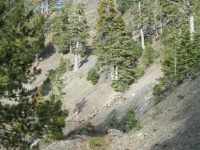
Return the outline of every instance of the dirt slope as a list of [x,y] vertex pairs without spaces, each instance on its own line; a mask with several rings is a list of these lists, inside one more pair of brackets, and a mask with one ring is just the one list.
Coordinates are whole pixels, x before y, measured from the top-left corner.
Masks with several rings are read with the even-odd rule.
[[[133,131],[125,135],[121,138],[117,137],[115,138],[115,142],[110,145],[108,149],[119,150],[123,150],[127,149],[132,150],[199,150],[200,148],[200,117],[199,119],[200,111],[200,74],[197,79],[193,81],[187,81],[184,83],[177,89],[172,93],[162,102],[147,112],[141,117],[142,123],[143,128],[139,131]],[[179,98],[181,94],[183,97],[183,99]]]

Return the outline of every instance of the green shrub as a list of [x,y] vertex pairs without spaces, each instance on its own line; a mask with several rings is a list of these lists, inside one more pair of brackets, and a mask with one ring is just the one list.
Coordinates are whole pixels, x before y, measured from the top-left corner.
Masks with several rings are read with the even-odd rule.
[[161,96],[163,93],[162,86],[160,84],[156,84],[153,88],[153,95],[157,96]]
[[119,124],[117,119],[118,118],[114,117],[110,119],[112,120],[109,121],[109,126],[113,128],[116,128],[118,125]]
[[42,96],[48,95],[48,94],[51,89],[51,82],[49,78],[47,78],[47,79],[43,81],[43,83],[40,88],[40,89]]
[[90,79],[93,85],[94,85],[98,82],[99,76],[95,68],[91,68],[88,73],[87,78],[88,82]]
[[134,71],[136,78],[142,77],[144,75],[145,71],[144,67],[142,65],[138,65]]
[[118,9],[123,15],[126,11],[127,10],[131,7],[132,1],[128,0],[117,0],[118,8]]
[[[140,42],[132,42],[132,46],[134,51],[133,50],[134,57],[137,61],[142,55],[143,50]],[[132,32],[131,31],[131,33],[132,33]]]
[[113,80],[112,83],[112,87],[115,91],[119,92],[123,92],[129,88],[129,83],[124,81],[126,80],[125,79],[123,80]]
[[66,66],[66,70],[72,71],[73,67],[72,68],[72,64],[70,60],[71,59],[67,59],[65,60]]
[[163,98],[164,94],[164,92],[162,88],[161,84],[156,84],[153,88],[153,95],[155,96],[154,103],[155,101],[155,105],[161,102]]
[[140,123],[139,119],[135,118],[135,115],[134,110],[135,109],[131,108],[127,110],[125,117],[124,116],[125,130],[126,132],[132,130],[134,128],[138,129],[137,130],[141,129]]
[[178,95],[177,98],[182,99],[186,96],[184,95]]
[[89,123],[86,124],[85,129],[89,134],[94,134],[95,130],[93,125],[89,122]]
[[90,138],[88,141],[89,145],[92,146],[96,146],[97,143],[95,139],[94,138]]
[[152,116],[152,120],[155,120],[156,118],[156,114],[154,113],[153,112],[151,118]]
[[143,63],[147,66],[148,66],[154,62],[154,51],[150,43],[148,43],[144,52],[143,57]]

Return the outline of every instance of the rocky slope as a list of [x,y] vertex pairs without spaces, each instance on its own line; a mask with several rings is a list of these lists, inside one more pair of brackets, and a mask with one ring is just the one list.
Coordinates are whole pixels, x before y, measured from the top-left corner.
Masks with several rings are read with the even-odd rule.
[[[50,149],[67,150],[103,149],[112,150],[154,150],[167,149],[196,150],[200,149],[200,121],[199,117],[200,97],[200,74],[195,81],[187,81],[183,84],[158,105],[154,106],[154,98],[152,94],[152,88],[156,82],[156,78],[162,76],[161,68],[160,64],[154,63],[147,69],[145,75],[130,87],[130,89],[123,93],[114,92],[111,86],[111,82],[106,74],[102,73],[98,83],[95,86],[85,79],[90,68],[94,66],[96,60],[95,56],[90,56],[82,59],[81,66],[78,72],[67,72],[64,77],[67,84],[64,90],[66,93],[63,100],[63,104],[70,112],[69,117],[65,119],[67,124],[63,131],[66,136],[66,140],[54,142],[46,147],[41,147],[41,149],[50,150]],[[140,119],[142,128],[140,131],[133,130],[128,133],[123,133],[118,130],[109,130],[108,123],[113,116],[120,120],[124,115],[128,108],[134,108],[137,117]],[[42,69],[42,73],[32,85],[26,85],[30,88],[41,85],[43,80],[46,78],[45,75],[48,70],[56,68],[57,65],[61,56],[59,53],[52,53],[49,57],[45,58],[37,67]],[[88,142],[90,138],[84,127],[89,121],[97,129],[101,130],[107,134],[102,135],[102,140],[105,140],[106,145],[99,145],[91,147]],[[94,34],[93,25],[97,18],[96,9],[98,6],[97,0],[86,0],[87,4],[87,16],[92,29],[90,34]],[[74,59],[72,55],[68,54],[63,57],[69,58],[73,63]],[[131,18],[128,12],[124,16],[125,20],[127,21]]]
[[[83,134],[73,136],[70,140],[60,141],[53,143],[44,149],[51,149],[68,150],[66,149],[75,150],[95,149],[97,150],[101,149],[114,150],[162,150],[160,149],[170,150],[174,149],[175,150],[196,150],[200,149],[200,120],[199,116],[200,112],[200,75],[198,75],[198,78],[192,81],[186,81],[172,93],[167,96],[162,102],[155,106],[151,105],[145,109],[145,105],[142,105],[136,113],[140,119],[141,123],[142,129],[138,130],[133,130],[128,133],[123,133],[117,130],[108,130],[109,132],[102,138],[109,144],[105,147],[97,146],[93,147],[89,146],[88,142],[90,137]],[[120,107],[113,106],[115,110],[114,112],[118,111],[122,112],[124,111],[119,109],[124,105],[128,107],[132,107],[137,106],[138,102],[134,101],[134,96],[126,105],[125,102],[121,102]],[[102,118],[103,114],[100,114],[101,117],[98,116],[91,120],[97,126],[105,128],[107,127],[104,123],[103,127],[97,122],[102,122]],[[139,99],[140,103],[146,104],[144,99]],[[149,103],[153,102],[153,98],[149,98]],[[143,110],[141,116],[139,111],[141,109]],[[104,117],[104,119],[108,117],[106,114]],[[109,114],[110,111],[104,111]],[[138,80],[138,85],[140,82]]]

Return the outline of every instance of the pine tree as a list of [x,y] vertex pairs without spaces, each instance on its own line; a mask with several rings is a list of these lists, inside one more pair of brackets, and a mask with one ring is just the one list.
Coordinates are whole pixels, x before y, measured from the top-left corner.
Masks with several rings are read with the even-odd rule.
[[8,92],[7,96],[13,94],[13,90],[18,91],[16,90],[22,89],[22,83],[26,83],[29,76],[29,65],[34,59],[36,55],[41,53],[44,47],[44,38],[42,28],[43,24],[43,20],[41,15],[35,16],[33,11],[29,11],[25,9],[24,2],[23,0],[17,1],[10,1],[0,2],[1,7],[0,13],[1,11],[0,19],[2,23],[0,30],[0,54],[1,52],[0,59],[0,96],[5,95],[5,91]]
[[34,100],[30,101],[26,99],[21,99],[18,104],[19,105],[1,105],[1,102],[0,105],[0,118],[1,122],[0,126],[1,130],[0,137],[0,142],[3,147],[8,148],[17,148],[24,149],[28,147],[29,145],[28,139],[24,138],[27,137],[33,134],[38,132],[40,130],[37,130],[39,126],[38,122],[36,122],[37,118],[36,117],[36,101]]
[[133,3],[132,0],[117,0],[118,8],[121,13],[124,14],[126,10],[127,10],[131,7]]
[[58,52],[66,53],[70,49],[70,45],[72,45],[72,39],[73,35],[71,34],[72,32],[70,27],[69,16],[72,10],[72,3],[67,1],[68,2],[66,2],[62,4],[60,9],[58,9],[56,18],[54,18],[55,22],[56,23],[52,24],[48,30],[52,33],[53,33],[52,43],[55,47]]
[[99,18],[97,21],[97,26],[96,24],[97,31],[97,35],[95,43],[96,54],[98,55],[98,60],[101,65],[108,66],[110,69],[111,78],[113,81],[112,85],[115,90],[118,91],[123,91],[128,88],[129,84],[133,81],[134,77],[133,70],[132,66],[134,57],[133,55],[133,51],[131,43],[131,41],[125,30],[125,25],[121,15],[120,14],[115,8],[114,2],[111,0],[102,0],[100,3],[100,7],[98,10]]
[[53,43],[58,51],[64,53],[68,51],[69,51],[74,54],[75,58],[73,59],[75,60],[74,65],[74,71],[77,71],[79,67],[79,61],[80,57],[86,53],[87,44],[87,40],[89,36],[88,31],[89,27],[88,27],[85,15],[85,5],[81,2],[76,2],[72,3],[71,1],[67,1],[65,4],[64,2],[62,6],[58,11],[58,15],[56,18],[55,24],[52,25],[49,30],[54,34],[53,37]]
[[32,99],[20,99],[17,105],[2,105],[0,102],[0,119],[1,123],[0,126],[1,130],[0,135],[0,142],[3,147],[9,149],[13,148],[20,149],[27,149],[36,139],[41,138],[45,135],[47,139],[61,140],[64,136],[62,130],[65,125],[65,118],[68,114],[68,111],[62,108],[62,104],[61,100],[55,100],[55,97],[52,95],[49,100],[43,101],[41,100],[41,96],[39,92],[36,92]]
[[71,38],[72,42],[70,42],[70,47],[72,47],[72,52],[73,52],[75,57],[74,60],[74,71],[77,71],[79,67],[80,59],[81,55],[85,54],[87,46],[87,40],[89,36],[88,32],[89,26],[88,28],[87,21],[85,15],[85,7],[84,3],[80,2],[75,3],[75,1],[73,5],[74,8],[70,17],[70,26],[71,32],[73,36]]
[[[0,97],[9,97],[13,98],[17,100],[16,104],[12,105],[2,105],[0,102],[0,126],[1,130],[0,135],[0,144],[4,147],[8,149],[27,149],[33,141],[28,138],[31,137],[34,139],[40,137],[40,138],[44,135],[43,130],[46,128],[43,125],[45,120],[42,119],[38,111],[46,111],[46,103],[41,101],[41,96],[39,91],[34,90],[28,91],[23,88],[22,84],[27,82],[30,76],[29,66],[34,59],[36,55],[41,53],[44,48],[44,38],[42,29],[44,21],[42,15],[35,10],[33,11],[29,10],[24,0],[18,0],[14,1],[0,1]],[[49,131],[61,135],[62,131],[61,127],[65,126],[64,125],[64,118],[67,114],[66,110],[62,110],[61,106],[61,102],[54,101],[52,100],[50,105],[54,106],[51,110],[55,119],[50,124],[46,123],[47,126],[50,125]],[[59,138],[62,136],[57,136],[55,138]],[[36,137],[32,136],[36,134]],[[18,92],[18,96],[16,95]]]
[[148,33],[148,28],[151,27],[154,21],[153,20],[152,4],[151,0],[134,0],[133,3],[134,4],[132,8],[132,14],[134,15],[134,19],[132,21],[133,29],[139,32],[140,33],[142,49],[145,50],[145,32]]
[[62,100],[64,94],[63,89],[64,88],[66,84],[64,82],[65,80],[63,78],[64,73],[69,69],[71,69],[66,66],[70,64],[66,64],[71,60],[65,59],[61,57],[60,60],[59,66],[54,70],[50,70],[47,75],[47,76],[50,80],[51,84],[51,90],[50,95],[54,95],[56,101],[57,100]]
[[47,136],[46,138],[48,139],[61,140],[64,138],[63,131],[62,133],[62,128],[65,127],[65,117],[67,117],[68,113],[68,111],[64,109],[62,109],[62,104],[61,100],[55,100],[55,95],[51,95],[49,100],[43,102],[39,108],[37,112],[37,115],[39,119],[40,124],[40,128],[43,130],[40,130],[41,134],[42,136],[42,134]]

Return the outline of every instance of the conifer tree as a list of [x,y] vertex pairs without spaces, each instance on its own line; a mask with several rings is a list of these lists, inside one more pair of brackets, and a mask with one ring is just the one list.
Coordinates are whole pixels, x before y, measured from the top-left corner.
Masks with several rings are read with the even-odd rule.
[[96,27],[97,29],[97,34],[95,46],[97,57],[98,55],[98,60],[101,65],[108,66],[110,69],[111,78],[113,81],[112,85],[115,90],[118,91],[123,91],[128,88],[129,84],[133,81],[134,77],[133,70],[132,66],[134,57],[133,54],[133,50],[131,45],[131,41],[125,30],[125,25],[121,15],[120,14],[115,8],[115,6],[113,0],[102,0],[100,3],[100,7],[98,10],[99,20],[98,18]]
[[52,25],[49,30],[54,34],[53,37],[53,43],[58,51],[64,53],[68,51],[69,51],[74,54],[75,58],[74,59],[74,71],[77,71],[79,67],[79,60],[81,56],[85,54],[87,45],[87,39],[89,36],[88,31],[89,27],[88,27],[85,15],[85,5],[81,2],[76,2],[72,3],[71,1],[67,1],[65,4],[64,2],[62,6],[58,11],[58,15],[56,18],[55,24]]
[[85,15],[85,7],[84,3],[80,2],[74,2],[73,6],[74,8],[70,17],[70,26],[71,32],[73,36],[70,38],[72,38],[70,44],[71,42],[70,47],[72,47],[72,52],[73,52],[75,57],[74,58],[74,71],[77,71],[79,67],[80,59],[81,55],[85,54],[87,45],[87,40],[89,36],[88,32],[89,26],[88,28],[87,21]]
[[48,30],[52,33],[53,33],[52,43],[55,47],[58,52],[60,52],[64,53],[70,50],[70,45],[72,45],[72,39],[73,35],[71,34],[72,32],[70,27],[69,16],[72,10],[72,3],[67,1],[61,5],[61,7],[57,12],[58,14],[54,20],[55,20],[55,23],[51,25],[49,29]]
[[125,11],[131,7],[133,3],[132,0],[117,0],[118,7],[119,11],[123,14],[125,13]]
[[145,50],[145,43],[144,39],[145,37],[144,33],[148,26],[149,27],[152,23],[152,18],[153,14],[151,13],[153,13],[151,8],[152,4],[150,0],[134,0],[133,3],[134,4],[132,8],[132,14],[134,15],[134,19],[132,21],[133,29],[139,32],[141,37],[141,41],[142,49]]
[[69,69],[71,69],[66,66],[70,64],[66,64],[71,60],[65,59],[61,57],[60,60],[59,66],[54,70],[50,70],[47,75],[50,80],[51,84],[51,91],[50,95],[54,95],[56,101],[57,100],[62,100],[64,92],[63,93],[63,88],[64,88],[66,84],[64,83],[64,79],[62,77],[67,70]]
[[[28,9],[23,0],[18,0],[14,1],[0,1],[0,97],[9,97],[13,98],[17,100],[16,104],[12,105],[4,105],[0,103],[0,126],[1,130],[0,135],[0,144],[4,147],[8,149],[27,149],[33,141],[35,137],[32,135],[36,135],[36,138],[41,137],[44,135],[43,131],[45,127],[41,125],[45,124],[51,128],[47,131],[60,134],[63,130],[60,128],[64,126],[64,118],[67,114],[65,110],[62,111],[60,102],[52,100],[50,104],[55,107],[50,109],[53,113],[54,119],[48,123],[49,122],[44,123],[45,114],[41,117],[38,111],[40,110],[40,112],[46,111],[46,103],[41,102],[41,97],[38,90],[38,92],[35,90],[28,91],[22,87],[22,84],[27,82],[30,76],[29,68],[29,64],[34,60],[36,54],[40,54],[44,48],[44,38],[42,30],[43,24],[44,23],[42,15],[38,12],[36,10],[32,11]],[[58,139],[60,139],[61,136],[54,137]],[[30,136],[33,140],[29,139]],[[18,97],[16,94],[18,91]]]
[[[198,17],[196,17],[196,12],[194,9],[197,3],[196,1],[185,1],[181,2],[177,1],[169,1],[165,2],[162,2],[163,8],[163,13],[167,21],[164,28],[163,32],[160,37],[161,40],[164,46],[163,51],[162,70],[165,76],[159,79],[161,86],[171,89],[178,84],[180,84],[185,78],[189,78],[194,75],[197,70],[199,70],[199,59],[200,57],[198,49],[199,47],[196,40],[199,38],[199,34],[195,30],[195,22],[198,21]],[[194,20],[190,19],[194,17]]]
[[34,59],[36,54],[40,54],[44,47],[44,38],[42,29],[43,23],[43,17],[40,15],[35,16],[33,11],[29,11],[25,9],[24,2],[23,0],[17,1],[10,1],[0,2],[0,11],[1,13],[0,18],[1,22],[0,33],[0,54],[1,52],[0,59],[0,96],[5,95],[5,91],[8,92],[7,96],[13,94],[13,90],[18,91],[16,90],[22,89],[22,83],[27,82],[29,71],[29,65]]

